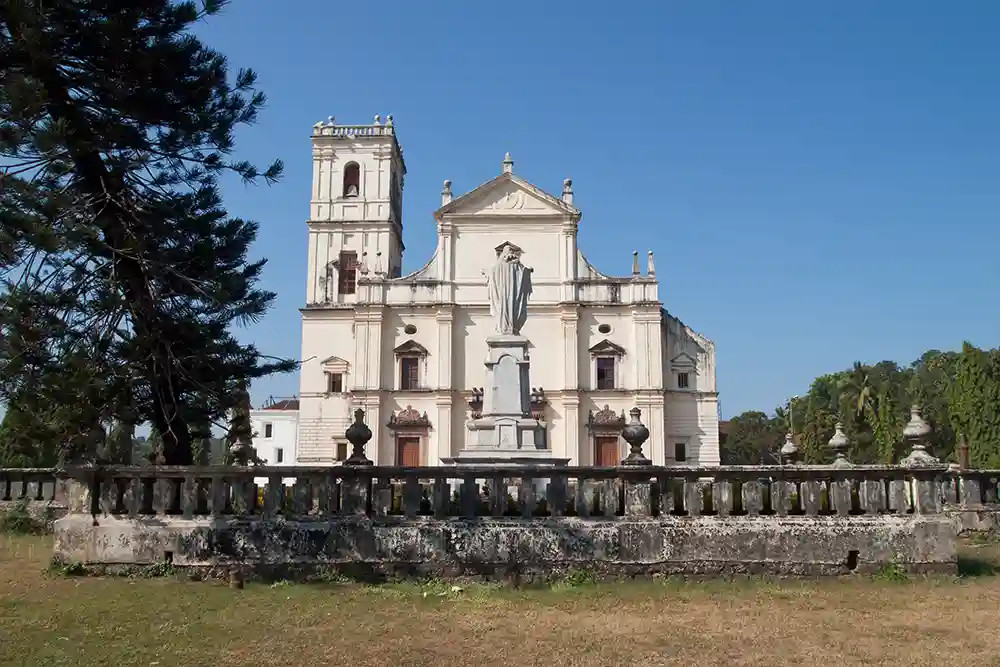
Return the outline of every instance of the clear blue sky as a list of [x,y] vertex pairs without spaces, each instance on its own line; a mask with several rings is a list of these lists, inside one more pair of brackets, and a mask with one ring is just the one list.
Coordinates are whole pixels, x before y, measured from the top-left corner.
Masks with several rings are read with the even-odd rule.
[[[270,354],[298,357],[305,284],[311,124],[332,114],[346,123],[369,122],[375,113],[393,113],[409,169],[404,194],[405,271],[421,266],[433,251],[441,182],[449,177],[461,193],[497,175],[504,152],[511,151],[517,172],[552,193],[570,176],[581,208],[580,246],[605,273],[628,274],[633,249],[656,251],[664,306],[718,345],[718,379],[724,416],[750,409],[769,410],[807,388],[814,376],[863,361],[890,359],[908,363],[929,348],[955,348],[965,339],[989,348],[1000,344],[998,243],[1000,231],[1000,2],[899,0],[826,2],[774,1],[527,2],[389,1],[366,3],[297,0],[290,2],[236,2],[198,31],[203,38],[229,56],[233,67],[254,67],[270,102],[258,125],[238,134],[239,155],[263,162],[279,156],[286,162],[286,178],[273,188],[226,184],[229,211],[262,223],[256,251],[269,257],[264,285],[280,294],[272,313],[242,334]],[[262,380],[253,389],[254,400],[297,393],[297,375]]]

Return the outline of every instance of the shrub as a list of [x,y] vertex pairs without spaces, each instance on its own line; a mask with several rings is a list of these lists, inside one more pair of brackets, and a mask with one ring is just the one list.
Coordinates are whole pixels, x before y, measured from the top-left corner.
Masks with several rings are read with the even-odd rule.
[[15,502],[7,512],[0,515],[0,533],[27,535],[40,535],[46,532],[45,524],[31,515],[28,510],[27,500],[22,499]]

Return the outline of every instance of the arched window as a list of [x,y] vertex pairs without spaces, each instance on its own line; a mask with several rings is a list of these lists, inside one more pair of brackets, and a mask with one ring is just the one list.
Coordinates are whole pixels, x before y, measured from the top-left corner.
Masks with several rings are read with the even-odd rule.
[[345,166],[344,172],[343,189],[343,197],[358,197],[360,188],[360,168],[357,162],[351,162]]

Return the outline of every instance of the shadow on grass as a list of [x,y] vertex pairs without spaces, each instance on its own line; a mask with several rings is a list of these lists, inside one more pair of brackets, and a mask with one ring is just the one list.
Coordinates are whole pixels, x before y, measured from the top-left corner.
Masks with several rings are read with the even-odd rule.
[[1000,572],[1000,566],[995,562],[991,560],[968,555],[960,555],[957,562],[958,566],[958,573],[960,577],[982,577],[997,576]]

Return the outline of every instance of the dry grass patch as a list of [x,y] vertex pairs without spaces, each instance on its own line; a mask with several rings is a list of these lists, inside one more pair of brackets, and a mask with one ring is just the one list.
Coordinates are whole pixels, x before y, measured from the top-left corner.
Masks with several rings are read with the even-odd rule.
[[984,577],[922,579],[900,582],[856,578],[822,581],[761,581],[695,583],[652,581],[519,590],[488,586],[466,586],[457,594],[445,583],[368,586],[341,584],[272,586],[251,584],[241,592],[216,584],[168,580],[72,578],[45,572],[51,548],[48,538],[7,538],[0,546],[0,665],[186,665],[308,664],[475,666],[510,663],[526,666],[697,664],[701,667],[751,665],[808,665],[991,664],[1000,649],[1000,639],[988,610],[1000,606],[1000,578],[990,574],[1000,559],[1000,547],[995,542],[969,546],[963,566]]

